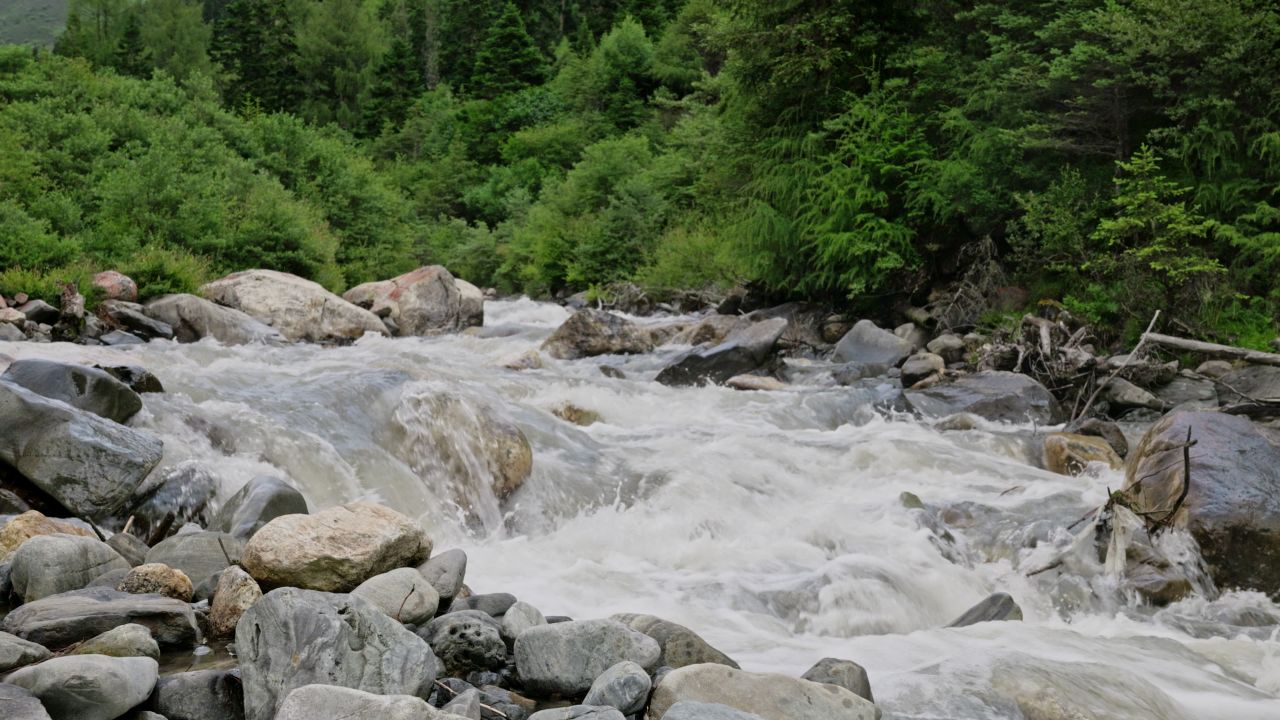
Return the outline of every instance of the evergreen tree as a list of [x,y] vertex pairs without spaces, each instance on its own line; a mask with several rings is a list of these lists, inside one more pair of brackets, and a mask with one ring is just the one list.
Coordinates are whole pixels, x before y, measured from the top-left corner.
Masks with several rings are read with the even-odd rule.
[[141,22],[136,12],[129,14],[125,24],[124,30],[116,51],[114,65],[121,73],[138,77],[148,75],[151,68],[150,53],[143,44]]
[[289,110],[296,106],[299,80],[297,67],[298,53],[290,20],[282,3],[275,0],[233,0],[226,8],[215,30],[211,54],[230,77],[226,89],[226,97],[232,105],[255,103],[268,110]]
[[366,135],[376,135],[385,125],[398,126],[402,124],[416,96],[426,89],[417,56],[409,41],[402,37],[395,37],[379,65],[364,108],[363,128]]
[[545,78],[545,60],[526,30],[518,9],[514,3],[508,2],[502,14],[491,27],[476,59],[471,88],[475,94],[491,98],[542,82]]

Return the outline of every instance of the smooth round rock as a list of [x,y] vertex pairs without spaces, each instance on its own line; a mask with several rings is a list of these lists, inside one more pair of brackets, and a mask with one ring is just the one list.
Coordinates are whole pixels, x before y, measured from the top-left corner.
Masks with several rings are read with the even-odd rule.
[[536,607],[524,602],[516,602],[502,615],[501,636],[507,643],[509,647],[513,646],[517,637],[529,628],[547,624],[545,617]]
[[220,573],[210,607],[210,630],[215,637],[229,637],[235,634],[236,625],[243,613],[261,598],[263,594],[257,582],[239,566],[231,566]]
[[136,594],[155,593],[190,603],[193,593],[192,581],[182,571],[161,563],[146,563],[130,570],[115,588],[121,591]]
[[207,669],[162,676],[157,682],[152,699],[154,709],[170,720],[243,720],[245,712],[242,684],[237,670]]
[[50,651],[41,645],[28,641],[6,632],[0,632],[0,673],[42,661],[52,656]]
[[418,625],[434,618],[439,602],[439,597],[430,583],[413,568],[399,568],[370,578],[351,591],[352,595],[361,597],[398,622]]
[[738,664],[722,652],[713,647],[694,631],[686,627],[652,615],[640,614],[619,614],[611,617],[625,625],[654,639],[663,650],[657,665],[677,668],[695,664],[716,663],[738,668]]
[[245,542],[264,525],[277,517],[293,514],[308,514],[309,510],[304,496],[296,489],[280,478],[269,476],[260,476],[252,479],[226,501],[211,521],[209,528],[227,533]]
[[160,655],[159,645],[152,636],[149,628],[135,623],[129,623],[117,627],[100,634],[81,643],[74,651],[74,655],[102,655],[114,657],[149,657],[158,660]]
[[432,557],[417,568],[418,572],[431,583],[436,590],[442,603],[453,600],[463,584],[467,565],[467,557],[464,551],[457,549],[451,549]]
[[594,680],[582,703],[589,706],[606,706],[615,708],[625,715],[629,715],[639,712],[647,701],[651,687],[651,680],[646,670],[633,662],[625,661],[611,667]]
[[667,673],[654,691],[646,718],[658,720],[676,703],[686,700],[724,705],[757,715],[764,720],[875,720],[878,714],[874,704],[843,688],[782,675],[765,673],[751,673],[717,664],[703,664],[683,667]]
[[375,718],[379,720],[421,720],[438,717],[438,712],[420,698],[407,695],[379,695],[348,688],[317,684],[313,684],[294,689],[285,697],[274,720],[346,720],[360,718]]
[[94,538],[69,535],[40,535],[26,540],[12,556],[11,579],[14,591],[28,603],[64,592],[83,588],[100,575],[112,570],[129,568],[129,563],[105,543]]
[[846,689],[871,702],[875,702],[866,670],[862,666],[851,661],[832,658],[824,658],[817,663],[802,675],[803,679],[822,684],[831,684]]
[[58,657],[18,670],[7,677],[6,682],[26,688],[39,699],[53,720],[114,720],[150,697],[158,677],[158,663],[152,658],[116,658],[96,655]]
[[647,670],[656,667],[661,653],[658,643],[651,638],[614,620],[587,620],[552,624],[529,628],[516,639],[514,652],[520,679],[530,692],[546,694],[577,695],[587,692],[596,678],[611,667],[622,661],[632,661]]

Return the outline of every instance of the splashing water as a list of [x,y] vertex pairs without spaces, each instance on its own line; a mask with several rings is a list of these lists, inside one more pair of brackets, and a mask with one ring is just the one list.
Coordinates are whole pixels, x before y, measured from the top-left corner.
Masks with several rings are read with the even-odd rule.
[[[536,347],[568,314],[558,306],[521,300],[486,304],[487,326],[477,334],[425,339],[366,338],[346,348],[150,344],[121,349],[0,343],[3,355],[145,366],[161,378],[168,393],[146,396],[146,408],[132,423],[165,439],[164,467],[190,461],[220,477],[224,498],[256,474],[290,477],[317,508],[360,499],[377,500],[419,519],[441,548],[458,545],[470,554],[468,582],[477,592],[510,591],[547,613],[599,618],[618,612],[647,612],[687,625],[751,670],[798,674],[825,655],[863,663],[885,717],[907,719],[1280,718],[1280,608],[1257,592],[1201,593],[1158,611],[1138,605],[1073,522],[1097,508],[1123,479],[1111,470],[1067,478],[1028,466],[1025,439],[1034,430],[989,424],[954,432],[873,410],[892,390],[874,381],[848,388],[805,388],[769,393],[661,386],[650,380],[677,350],[561,363],[544,356],[545,369],[517,372],[500,367],[505,360]],[[533,475],[505,502],[494,495],[495,471],[483,444],[495,421],[520,427],[533,449]],[[943,627],[996,590],[1010,593],[1024,610],[1024,621]],[[597,412],[603,421],[582,428],[557,419],[550,410],[566,402]],[[1170,534],[1159,549],[1192,565],[1194,544]],[[1061,570],[1027,578],[1027,574],[1061,557]],[[605,377],[602,364],[622,369],[628,379]]]

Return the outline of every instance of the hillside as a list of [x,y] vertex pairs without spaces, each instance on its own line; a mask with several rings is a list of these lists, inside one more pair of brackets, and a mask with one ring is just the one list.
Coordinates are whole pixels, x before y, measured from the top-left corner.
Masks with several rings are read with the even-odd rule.
[[0,5],[0,43],[33,44],[51,47],[57,34],[63,28],[67,12],[67,0],[4,0]]

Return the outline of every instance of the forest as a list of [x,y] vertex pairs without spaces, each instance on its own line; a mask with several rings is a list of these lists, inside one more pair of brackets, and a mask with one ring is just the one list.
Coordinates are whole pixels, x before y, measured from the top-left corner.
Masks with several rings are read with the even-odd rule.
[[1192,336],[1262,349],[1276,335],[1280,285],[1280,9],[1268,0],[355,0],[69,0],[65,27],[53,45],[0,46],[0,292],[56,296],[58,287],[110,266],[136,278],[145,296],[185,290],[232,270],[262,266],[296,273],[338,290],[435,262],[478,285],[543,297],[634,282],[654,295],[748,283],[776,296],[866,309],[963,281],[1022,288],[1028,301],[1052,299],[1122,339],[1137,334],[1157,308]]

